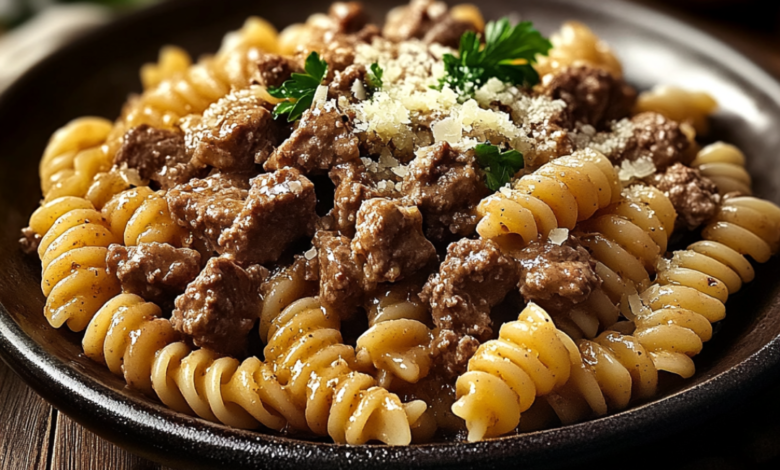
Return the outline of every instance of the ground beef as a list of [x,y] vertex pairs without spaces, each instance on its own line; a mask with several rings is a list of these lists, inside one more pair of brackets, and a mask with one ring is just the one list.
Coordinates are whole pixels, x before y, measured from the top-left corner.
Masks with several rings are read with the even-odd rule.
[[175,301],[175,309],[172,314],[171,323],[174,329],[189,337],[196,346],[212,349],[218,353],[236,357],[245,354],[247,343],[247,336],[258,316],[261,306],[261,300],[256,279],[231,260],[221,257],[210,258],[203,270],[197,277]]
[[331,103],[304,112],[297,128],[288,139],[281,144],[273,153],[264,166],[267,172],[286,167],[296,168],[305,174],[309,174],[318,171],[326,171],[338,164],[359,158],[358,141],[347,123],[343,121],[338,109]]
[[262,174],[252,179],[245,203],[231,227],[224,231],[219,238],[219,251],[243,265],[272,263],[276,261],[282,253],[291,243],[304,236],[312,236],[317,218],[315,210],[316,198],[313,183],[303,176],[295,169],[282,169],[271,173]]
[[678,123],[668,119],[660,114],[652,112],[645,112],[634,116],[631,120],[633,127],[633,134],[629,139],[623,151],[619,156],[619,160],[625,160],[634,161],[642,157],[648,157],[652,160],[656,167],[660,171],[675,163],[680,162],[687,165],[691,162],[694,155],[688,152],[689,142],[687,137],[681,130]]
[[184,292],[186,286],[196,278],[200,271],[201,256],[197,251],[185,248],[176,248],[169,244],[153,242],[154,243],[142,243],[137,246],[129,247],[113,244],[109,247],[106,260],[108,271],[117,276],[122,286],[123,291],[141,296],[146,300],[157,304],[165,309],[170,309],[176,296]]
[[203,177],[208,170],[204,168],[197,167],[191,163],[190,156],[186,153],[183,133],[177,130],[160,129],[143,124],[126,132],[121,145],[114,158],[114,165],[137,170],[141,178],[158,183],[161,188],[168,189],[178,184],[185,183],[195,177]]
[[445,329],[436,331],[431,346],[435,358],[435,366],[437,371],[446,377],[456,377],[462,375],[466,370],[469,359],[473,356],[481,343],[478,339],[470,335],[459,334],[452,330]]
[[265,52],[259,52],[257,61],[258,71],[257,80],[260,85],[267,87],[279,87],[287,80],[291,78],[291,73],[302,73],[303,69],[302,65],[298,59]]
[[341,234],[350,238],[354,237],[357,213],[364,201],[377,196],[373,182],[361,161],[357,160],[334,167],[329,173],[330,178],[336,186],[334,193],[334,206],[330,214],[333,224],[333,228]]
[[544,93],[553,99],[563,100],[567,105],[566,110],[560,115],[558,123],[568,129],[574,129],[577,123],[591,125],[601,130],[605,130],[610,122],[623,118],[629,115],[635,103],[637,95],[636,91],[622,80],[603,70],[585,65],[565,67],[555,74],[544,86]]
[[[507,293],[516,288],[519,278],[517,265],[514,260],[502,254],[497,245],[493,241],[480,239],[475,240],[463,239],[450,245],[447,250],[447,255],[437,274],[433,275],[425,285],[420,295],[421,300],[430,303],[434,323],[438,331],[432,345],[434,354],[445,357],[452,361],[442,365],[449,374],[457,374],[465,370],[466,362],[475,348],[475,341],[480,342],[489,338],[492,333],[491,308],[503,300]],[[467,336],[474,339],[461,339]]]
[[482,198],[489,194],[482,174],[472,152],[460,152],[455,150],[446,142],[442,142],[420,150],[415,158],[408,166],[409,172],[403,179],[402,192],[406,200],[418,206],[423,215],[426,236],[433,241],[442,241],[449,240],[456,236],[467,236],[473,233],[476,226],[477,220],[473,210]]
[[366,278],[371,282],[395,282],[413,274],[436,258],[436,249],[425,237],[422,230],[422,215],[416,206],[405,206],[397,202],[382,198],[375,198],[364,202],[357,214],[356,234],[352,244],[352,251],[366,259],[363,268]]
[[29,227],[26,227],[21,230],[21,237],[19,240],[20,247],[23,252],[28,255],[32,254],[37,253],[38,249],[42,236],[36,233]]
[[408,5],[394,9],[388,15],[382,33],[385,38],[395,42],[399,42],[414,38],[421,39],[428,43],[436,42],[455,49],[459,46],[460,38],[464,32],[476,29],[471,23],[457,20],[451,17],[445,3],[431,0],[414,0]]
[[250,88],[232,92],[209,107],[202,116],[192,115],[185,119],[182,125],[185,131],[185,145],[196,166],[211,166],[223,171],[251,171],[255,165],[264,163],[273,150],[283,139],[285,135],[284,126],[273,119],[269,104],[257,96],[254,89]]
[[329,17],[333,20],[339,32],[349,34],[358,32],[367,25],[370,20],[369,16],[360,2],[334,2],[329,9]]
[[657,173],[648,179],[648,183],[663,191],[670,199],[678,215],[676,222],[677,228],[690,231],[695,229],[715,215],[721,202],[716,185],[709,179],[701,175],[700,171],[677,163],[668,168],[662,173]]
[[243,208],[244,202],[247,197],[249,185],[248,180],[237,175],[216,174],[203,179],[194,179],[187,183],[175,187],[167,192],[165,196],[173,218],[181,225],[189,230],[205,244],[206,248],[212,252],[216,252],[219,247],[218,241],[223,231],[230,227]]
[[355,255],[350,246],[350,239],[332,232],[319,231],[314,239],[314,243],[318,253],[319,275],[319,297],[322,302],[337,312],[343,318],[349,317],[357,308],[363,304],[365,293],[373,289],[375,285],[365,279],[363,268],[364,259]]
[[595,262],[586,249],[579,244],[578,240],[570,236],[566,243],[559,245],[546,241],[533,241],[520,251],[516,257],[520,266],[520,279],[519,284],[520,292],[526,302],[534,302],[551,312],[567,313],[572,306],[586,300],[592,291],[600,286],[601,282],[595,271]]
[[355,82],[360,82],[365,87],[365,83],[366,70],[365,66],[358,64],[348,66],[344,71],[336,73],[333,80],[329,85],[329,98],[336,99],[343,97],[354,103],[358,101],[352,89]]

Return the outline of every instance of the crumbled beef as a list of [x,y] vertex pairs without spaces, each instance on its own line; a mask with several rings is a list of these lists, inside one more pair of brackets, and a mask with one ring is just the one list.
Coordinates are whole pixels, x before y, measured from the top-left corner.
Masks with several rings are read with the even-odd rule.
[[198,166],[211,166],[223,171],[251,171],[256,163],[260,164],[264,163],[275,147],[283,140],[285,131],[283,125],[275,121],[269,109],[270,105],[258,96],[253,88],[249,88],[232,92],[209,107],[201,116],[193,115],[186,118],[182,125],[185,131],[185,144],[194,164]]
[[414,0],[408,5],[394,9],[388,15],[382,33],[385,38],[395,42],[399,42],[414,38],[421,39],[428,43],[435,42],[457,49],[462,33],[476,28],[470,23],[454,19],[449,13],[445,3],[431,0]]
[[361,161],[357,160],[339,165],[333,168],[329,173],[330,178],[336,186],[334,193],[334,206],[330,214],[333,220],[333,229],[338,230],[340,234],[350,238],[354,236],[357,213],[363,202],[377,195],[372,182],[368,175],[365,167]]
[[567,67],[557,72],[544,87],[545,94],[553,99],[563,100],[567,105],[566,110],[560,115],[559,122],[562,126],[568,129],[574,129],[577,123],[590,125],[603,130],[612,121],[623,118],[629,115],[635,103],[637,94],[635,90],[621,79],[615,77],[602,69],[584,65]]
[[407,200],[418,206],[424,216],[425,232],[428,238],[434,241],[450,240],[454,235],[462,237],[470,235],[475,229],[477,220],[473,210],[480,200],[489,193],[472,151],[463,153],[455,150],[446,142],[442,142],[420,150],[415,158],[408,166],[409,172],[403,179],[402,192]]
[[260,311],[261,299],[259,295],[259,286],[250,274],[231,260],[221,257],[210,258],[203,270],[197,277],[175,301],[176,307],[171,316],[171,323],[174,329],[189,337],[196,346],[211,349],[218,353],[233,356],[242,356],[246,351],[248,335]]
[[642,157],[648,157],[652,160],[656,167],[660,171],[675,163],[690,164],[694,155],[686,151],[689,146],[689,141],[677,122],[668,119],[660,114],[652,112],[645,112],[630,118],[633,125],[633,135],[628,141],[623,151],[619,156],[619,160],[625,160],[634,161]]
[[466,370],[469,359],[473,356],[481,343],[478,339],[473,336],[466,334],[459,334],[452,330],[445,329],[434,331],[434,338],[431,344],[431,348],[436,359],[437,370],[446,377],[456,377],[462,375]]
[[365,279],[362,266],[365,260],[353,253],[349,238],[330,232],[319,231],[313,242],[317,248],[319,268],[319,298],[326,305],[337,311],[342,318],[350,316],[363,303],[366,292],[372,290],[376,285]]
[[123,291],[141,296],[146,300],[157,304],[165,309],[169,309],[172,305],[175,297],[184,292],[186,286],[196,278],[200,271],[201,256],[197,251],[185,248],[176,248],[169,244],[153,242],[154,243],[142,243],[137,246],[127,247],[116,244],[109,245],[106,261],[108,271],[117,276],[122,286]]
[[316,171],[327,171],[335,165],[341,163],[359,158],[358,140],[333,104],[327,102],[324,106],[305,111],[297,128],[288,139],[281,144],[273,153],[264,166],[267,172],[286,167],[296,168],[305,174],[309,174]]
[[36,233],[29,227],[26,227],[21,230],[21,237],[19,240],[20,247],[24,253],[29,255],[37,252],[42,236]]
[[520,266],[520,279],[519,284],[520,292],[526,302],[534,302],[551,312],[567,313],[573,305],[586,301],[592,291],[600,286],[601,282],[595,271],[595,262],[587,250],[571,235],[565,244],[559,245],[546,241],[533,241],[519,251],[516,257]]
[[334,2],[329,9],[329,17],[335,22],[338,32],[350,34],[357,32],[366,26],[370,19],[362,4],[359,2]]
[[557,158],[571,154],[574,150],[574,145],[568,131],[553,122],[555,120],[546,120],[542,123],[532,124],[531,129],[532,144],[530,150],[524,153],[524,157],[525,167],[532,171],[549,162]]
[[363,84],[366,76],[366,68],[362,65],[357,64],[348,66],[344,71],[336,73],[333,80],[329,85],[329,97],[335,99],[343,97],[354,103],[358,101],[353,92],[353,86],[356,81]]
[[165,196],[172,215],[178,224],[188,229],[205,244],[208,249],[213,252],[218,251],[218,240],[223,231],[230,227],[243,208],[244,202],[247,197],[249,185],[247,180],[239,175],[216,174],[203,179],[194,179],[185,184],[177,186],[167,192]]
[[[475,348],[475,341],[485,341],[492,333],[491,308],[503,300],[507,293],[515,289],[519,279],[517,264],[514,260],[502,254],[497,245],[493,241],[480,239],[476,240],[463,239],[449,245],[447,255],[438,272],[429,279],[420,295],[421,300],[430,303],[434,323],[438,330],[432,344],[434,355],[444,355],[450,362],[442,364],[448,374],[457,374],[465,370],[466,362]],[[461,339],[470,335],[473,339]]]
[[260,85],[267,87],[278,87],[282,85],[284,81],[290,79],[292,73],[300,73],[304,71],[299,61],[293,58],[265,52],[259,52],[257,61],[258,71],[257,80]]
[[262,174],[251,180],[251,186],[244,205],[234,222],[219,238],[219,251],[243,265],[272,263],[276,261],[282,253],[291,243],[304,236],[313,236],[317,216],[315,211],[316,197],[313,183],[303,176],[295,169],[282,169],[271,173]]
[[677,163],[668,168],[662,173],[658,173],[648,178],[648,182],[662,191],[669,197],[678,215],[676,222],[677,228],[687,230],[693,230],[715,215],[721,202],[716,185],[709,179],[701,175],[700,171]]
[[425,238],[422,229],[422,215],[416,206],[405,206],[397,202],[382,198],[375,198],[364,202],[357,214],[356,234],[352,244],[352,251],[366,259],[363,268],[366,278],[371,282],[395,282],[411,275],[436,258],[436,251],[432,243]]
[[143,124],[127,131],[123,137],[122,145],[115,155],[113,164],[119,167],[126,167],[137,170],[141,178],[157,182],[164,189],[168,189],[178,184],[185,183],[195,177],[202,177],[209,171],[205,168],[199,168],[192,164],[185,150],[184,137],[183,133],[179,131],[160,129]]

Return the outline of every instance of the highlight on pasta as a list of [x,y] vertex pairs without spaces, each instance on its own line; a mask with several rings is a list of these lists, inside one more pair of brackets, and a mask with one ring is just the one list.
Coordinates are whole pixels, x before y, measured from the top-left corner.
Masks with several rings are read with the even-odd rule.
[[569,22],[547,39],[529,22],[484,18],[476,5],[412,0],[375,25],[360,2],[341,2],[279,32],[265,20],[253,18],[226,35],[218,52],[194,60],[176,45],[163,47],[157,61],[141,67],[142,90],[130,96],[114,122],[101,117],[77,117],[52,135],[39,165],[43,201],[22,231],[21,248],[41,259],[44,314],[51,326],[81,333],[84,353],[147,397],[180,413],[237,428],[346,445],[476,441],[590,420],[657,397],[664,375],[695,376],[697,356],[728,314],[728,298],[755,278],[754,263],[767,263],[780,247],[780,207],[753,194],[748,155],[714,135],[709,124],[718,102],[708,93],[664,83],[640,93],[626,81],[618,53],[583,23]]

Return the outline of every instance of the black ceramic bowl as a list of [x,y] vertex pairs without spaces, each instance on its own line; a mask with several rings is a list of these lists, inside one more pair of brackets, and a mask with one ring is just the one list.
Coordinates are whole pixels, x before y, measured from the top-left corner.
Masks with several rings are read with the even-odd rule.
[[[180,468],[294,468],[489,467],[521,466],[528,468],[557,465],[671,432],[740,400],[741,395],[760,384],[780,363],[780,285],[776,274],[780,265],[776,260],[758,268],[758,279],[729,301],[729,315],[697,361],[698,373],[688,381],[675,382],[656,400],[618,414],[572,426],[469,444],[457,443],[399,447],[372,446],[354,447],[300,441],[229,428],[176,413],[126,388],[123,381],[81,355],[80,337],[67,331],[50,329],[42,314],[44,299],[40,291],[40,264],[35,258],[23,256],[17,245],[18,235],[40,198],[36,165],[51,132],[71,119],[86,114],[116,117],[127,94],[139,90],[138,67],[154,59],[161,44],[176,43],[196,54],[216,50],[225,31],[237,28],[248,14],[261,15],[281,27],[328,7],[324,0],[295,0],[280,2],[194,0],[169,2],[123,19],[62,50],[27,74],[0,99],[0,353],[14,370],[52,404],[98,434],[146,457]],[[673,83],[710,92],[721,101],[713,132],[718,138],[737,144],[748,156],[757,194],[780,203],[780,166],[776,157],[780,142],[780,86],[748,61],[716,40],[662,15],[624,3],[565,0],[479,1],[488,19],[516,11],[549,33],[567,19],[583,20],[614,46],[623,61],[629,81],[642,89],[657,83]],[[385,8],[372,4],[377,18]]]

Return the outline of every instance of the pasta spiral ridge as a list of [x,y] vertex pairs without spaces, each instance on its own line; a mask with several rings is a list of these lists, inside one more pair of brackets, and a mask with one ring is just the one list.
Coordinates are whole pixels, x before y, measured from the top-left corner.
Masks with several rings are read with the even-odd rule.
[[72,331],[82,331],[102,305],[120,291],[119,281],[106,270],[107,247],[112,243],[119,241],[110,230],[108,222],[94,207],[90,202],[82,198],[68,196],[46,202],[33,213],[30,219],[30,229],[42,237],[37,251],[42,263],[42,291],[47,298],[44,311],[46,318],[53,327],[60,328],[65,322]]
[[752,195],[752,179],[750,175],[745,169],[745,156],[737,147],[721,142],[716,142],[701,149],[697,154],[691,166],[698,169],[702,175],[713,181],[717,187],[719,193],[723,196],[730,193],[736,193],[746,196]]
[[546,312],[534,303],[530,303],[518,316],[518,320],[506,323],[501,327],[498,339],[484,342],[469,361],[467,371],[457,379],[456,386],[457,401],[452,406],[453,413],[466,421],[469,442],[505,434],[516,428],[520,420],[520,415],[530,407],[538,396],[543,396],[562,386],[569,380],[571,365],[570,352],[561,338],[566,336],[559,332]]
[[417,284],[402,281],[382,288],[369,303],[367,310],[369,327],[357,340],[356,355],[358,364],[376,368],[378,385],[385,388],[391,388],[394,378],[410,383],[416,383],[429,374],[432,360],[430,345],[433,338],[432,333],[426,324],[431,320],[427,305],[418,298],[416,291]]
[[564,23],[560,30],[549,37],[553,47],[546,56],[541,55],[537,56],[537,62],[535,68],[541,77],[566,67],[583,64],[602,69],[619,78],[622,77],[622,65],[609,46],[584,24],[576,21],[569,21]]
[[416,425],[428,407],[420,400],[402,404],[398,396],[375,384],[373,377],[354,370],[355,354],[353,347],[343,344],[339,330],[340,320],[336,314],[325,309],[317,298],[309,297],[297,301],[288,306],[272,323],[268,333],[269,337],[264,353],[267,362],[273,365],[274,372],[296,407],[304,413],[308,429],[319,435],[328,435],[337,443],[362,444],[371,440],[378,440],[389,445],[405,445],[411,442],[411,427]]
[[559,158],[544,165],[531,174],[523,176],[515,182],[512,189],[504,188],[482,200],[475,211],[481,219],[477,226],[477,231],[482,238],[494,240],[505,251],[512,252],[539,238],[546,239],[552,229],[559,228],[573,229],[578,221],[586,220],[599,210],[619,201],[621,194],[621,186],[615,169],[606,157],[594,151],[581,151],[569,156]]
[[135,246],[141,243],[158,242],[180,247],[186,234],[184,229],[172,219],[167,202],[160,194],[145,186],[140,186],[119,193],[112,197],[105,205],[102,210],[103,215],[106,220],[111,231],[117,239],[122,240],[126,246]]
[[690,91],[675,86],[661,85],[639,94],[634,112],[638,113],[645,112],[656,112],[674,121],[691,125],[699,135],[707,134],[709,127],[708,118],[716,110],[718,103],[709,93]]

